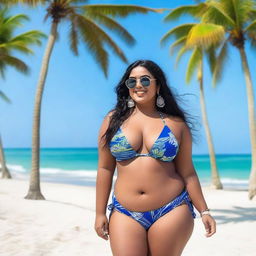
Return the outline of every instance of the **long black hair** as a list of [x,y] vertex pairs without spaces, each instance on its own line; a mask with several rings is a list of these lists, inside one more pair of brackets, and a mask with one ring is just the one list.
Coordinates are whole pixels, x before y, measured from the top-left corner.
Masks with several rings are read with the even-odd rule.
[[134,108],[128,108],[127,103],[129,96],[129,89],[126,87],[125,82],[128,79],[132,69],[138,66],[141,66],[147,69],[153,76],[156,80],[157,85],[160,86],[159,94],[164,98],[165,103],[164,107],[160,108],[156,105],[157,110],[164,113],[176,117],[180,117],[187,124],[190,129],[194,140],[194,136],[192,130],[196,130],[194,123],[189,119],[195,119],[190,116],[179,106],[177,102],[178,96],[174,96],[167,84],[166,76],[160,67],[154,62],[150,60],[137,60],[128,66],[123,76],[116,87],[115,91],[117,95],[117,102],[115,107],[108,112],[109,114],[111,111],[109,126],[102,138],[105,137],[105,145],[109,144],[112,138],[118,129],[122,124],[133,112]]

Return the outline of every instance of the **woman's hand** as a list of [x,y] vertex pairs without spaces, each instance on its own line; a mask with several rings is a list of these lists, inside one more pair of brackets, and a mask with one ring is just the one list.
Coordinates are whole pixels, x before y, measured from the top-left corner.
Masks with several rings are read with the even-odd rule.
[[101,215],[96,215],[95,224],[95,230],[99,237],[104,238],[102,239],[108,240],[108,220],[106,215],[104,214],[99,214]]
[[211,215],[207,214],[203,215],[202,216],[202,221],[205,227],[206,233],[206,237],[209,237],[213,235],[216,231],[216,223],[214,219]]

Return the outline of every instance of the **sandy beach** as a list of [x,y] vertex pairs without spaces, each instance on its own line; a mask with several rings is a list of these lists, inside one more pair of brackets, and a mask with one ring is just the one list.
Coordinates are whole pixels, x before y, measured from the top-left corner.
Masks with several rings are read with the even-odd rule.
[[[14,180],[0,180],[0,256],[71,256],[69,255],[77,256],[81,255],[86,256],[102,255],[107,256],[112,255],[109,242],[98,237],[94,231],[95,201],[95,187],[91,187],[41,182],[41,188],[42,192],[46,199],[42,201],[26,200],[24,198],[28,189],[28,181],[12,179]],[[255,236],[256,224],[256,199],[249,201],[247,195],[247,191],[223,190],[217,191],[207,187],[203,187],[204,195],[212,212],[217,222],[217,232],[212,238],[206,238],[203,225],[199,217],[195,219],[195,225],[193,234],[182,254],[185,256],[201,255],[218,256],[256,256],[256,240]]]

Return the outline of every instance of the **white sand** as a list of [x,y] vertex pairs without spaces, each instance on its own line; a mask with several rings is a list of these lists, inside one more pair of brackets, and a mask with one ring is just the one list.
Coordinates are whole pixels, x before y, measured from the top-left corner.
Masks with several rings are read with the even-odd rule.
[[[42,201],[26,200],[24,198],[28,189],[28,182],[20,180],[0,180],[0,256],[77,256],[81,255],[86,256],[111,256],[111,252],[109,242],[98,237],[94,231],[95,201],[95,188],[51,183],[41,183],[41,190],[46,199]],[[256,199],[249,202],[246,191],[218,191],[207,188],[203,188],[204,194],[208,204],[217,222],[217,232],[211,239],[204,236],[205,231],[200,218],[196,218],[194,232],[185,249],[183,255],[186,256],[202,255],[217,256],[256,256]]]

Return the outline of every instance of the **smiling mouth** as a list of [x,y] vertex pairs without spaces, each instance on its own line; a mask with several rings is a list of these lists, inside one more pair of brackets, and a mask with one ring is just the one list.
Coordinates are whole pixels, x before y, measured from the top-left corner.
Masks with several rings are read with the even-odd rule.
[[143,91],[135,91],[135,94],[139,96],[142,96],[147,92]]
[[146,93],[146,91],[133,91],[136,93]]

